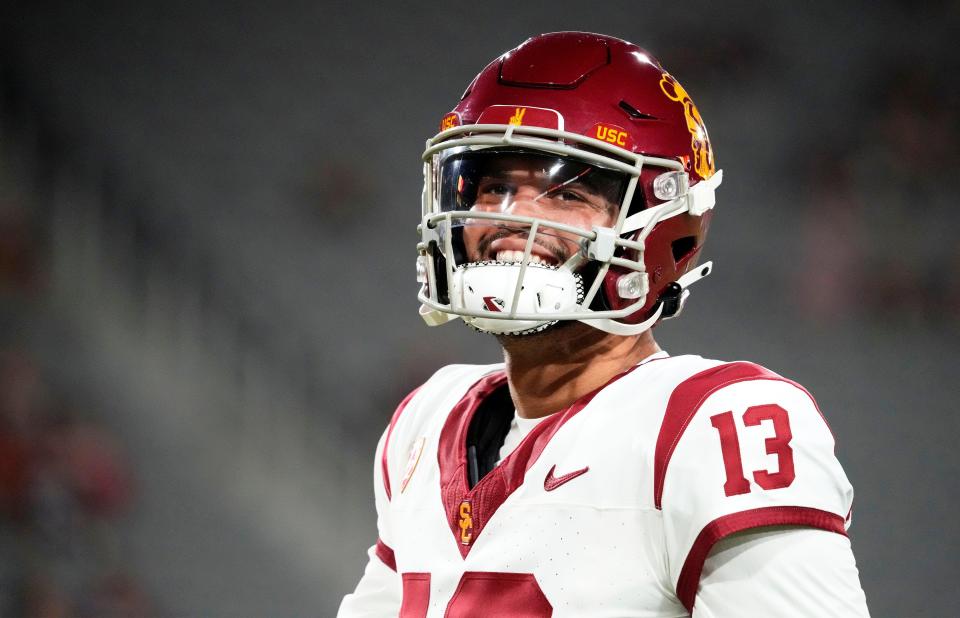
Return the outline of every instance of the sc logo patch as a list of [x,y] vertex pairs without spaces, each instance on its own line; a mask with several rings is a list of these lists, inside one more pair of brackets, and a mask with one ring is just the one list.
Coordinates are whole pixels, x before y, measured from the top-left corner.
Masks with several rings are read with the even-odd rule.
[[470,501],[464,499],[459,506],[459,518],[460,538],[461,544],[468,545],[472,542],[473,534],[472,507]]

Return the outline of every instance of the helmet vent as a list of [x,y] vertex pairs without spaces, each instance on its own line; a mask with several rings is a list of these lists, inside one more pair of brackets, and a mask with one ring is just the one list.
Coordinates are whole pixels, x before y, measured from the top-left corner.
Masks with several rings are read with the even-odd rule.
[[679,264],[679,263],[690,255],[696,247],[696,236],[687,236],[676,240],[671,243],[672,252],[675,263]]
[[644,113],[640,111],[625,100],[621,100],[618,105],[623,110],[633,119],[646,120],[657,120],[658,118],[652,115]]
[[499,82],[504,85],[535,88],[574,89],[592,73],[610,63],[610,52],[607,38],[594,34],[577,32],[549,33],[529,39],[519,47],[500,58]]

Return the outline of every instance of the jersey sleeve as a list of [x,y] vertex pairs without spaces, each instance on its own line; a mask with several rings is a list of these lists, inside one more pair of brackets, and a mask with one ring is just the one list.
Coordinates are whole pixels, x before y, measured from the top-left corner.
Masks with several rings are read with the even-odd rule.
[[654,477],[656,506],[662,510],[668,564],[678,597],[688,610],[692,610],[704,563],[715,543],[734,533],[764,526],[804,526],[844,534],[853,496],[852,489],[834,453],[834,438],[814,400],[802,387],[750,363],[731,363],[702,372],[678,386],[670,400],[656,448]]
[[726,538],[715,545],[704,566],[692,614],[693,618],[747,618],[754,617],[803,618],[813,616],[820,618],[869,618],[869,613],[849,540],[846,536],[811,528],[787,528],[778,527],[746,531]]
[[[368,549],[368,561],[363,574],[354,592],[344,597],[337,614],[337,618],[360,618],[398,615],[402,599],[402,581],[396,570],[396,565],[389,522],[390,482],[390,467],[387,455],[389,439],[402,407],[394,414],[394,419],[379,440],[374,461],[374,471],[373,476],[378,538],[376,543]],[[400,405],[404,406],[410,397]]]

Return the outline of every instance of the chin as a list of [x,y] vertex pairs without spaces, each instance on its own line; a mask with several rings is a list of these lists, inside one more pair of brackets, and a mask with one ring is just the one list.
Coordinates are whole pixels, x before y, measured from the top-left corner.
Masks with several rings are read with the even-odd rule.
[[521,342],[538,342],[555,336],[558,334],[567,334],[572,333],[577,326],[585,327],[589,329],[590,327],[576,320],[560,320],[546,327],[542,330],[535,332],[523,334],[493,334],[502,346],[512,345]]

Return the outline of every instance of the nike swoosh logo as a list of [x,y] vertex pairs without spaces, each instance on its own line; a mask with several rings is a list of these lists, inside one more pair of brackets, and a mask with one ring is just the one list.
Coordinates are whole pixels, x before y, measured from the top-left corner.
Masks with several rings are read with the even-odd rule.
[[544,481],[544,489],[547,491],[552,491],[577,477],[586,473],[589,469],[589,467],[585,467],[583,468],[558,477],[554,476],[556,466],[554,465],[549,471]]

